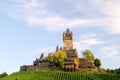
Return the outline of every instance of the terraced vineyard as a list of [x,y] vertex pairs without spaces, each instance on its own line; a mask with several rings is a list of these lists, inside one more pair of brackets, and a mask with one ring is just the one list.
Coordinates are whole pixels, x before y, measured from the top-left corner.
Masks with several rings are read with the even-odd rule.
[[82,72],[68,73],[64,73],[58,72],[60,73],[56,73],[54,79],[55,80],[120,80],[120,76],[111,75],[105,74],[100,74],[88,73]]
[[50,72],[46,71],[48,72],[44,71],[46,72],[20,72],[14,73],[10,75],[3,78],[0,78],[0,80],[120,80],[120,74],[119,76],[117,75],[103,74],[88,73],[84,72],[76,72],[72,73],[64,72]]

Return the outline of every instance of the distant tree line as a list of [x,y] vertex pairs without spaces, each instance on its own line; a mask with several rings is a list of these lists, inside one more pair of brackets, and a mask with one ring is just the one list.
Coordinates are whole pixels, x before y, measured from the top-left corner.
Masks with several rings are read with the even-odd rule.
[[120,68],[118,69],[114,69],[106,68],[108,69],[101,68],[102,72],[108,73],[111,74],[120,74]]

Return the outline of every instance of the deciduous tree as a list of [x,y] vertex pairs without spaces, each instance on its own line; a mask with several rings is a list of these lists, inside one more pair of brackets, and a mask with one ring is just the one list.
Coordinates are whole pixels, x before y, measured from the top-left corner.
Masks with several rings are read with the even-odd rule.
[[64,51],[60,50],[58,50],[55,54],[55,60],[58,66],[63,68],[64,66],[63,62],[65,57],[66,57],[66,53]]
[[101,65],[101,60],[97,58],[94,60],[94,65],[99,68]]
[[86,50],[82,52],[83,58],[84,58],[88,60],[90,62],[94,61],[94,57],[93,53],[89,50]]
[[53,62],[54,58],[54,53],[52,52],[51,51],[48,55],[48,60],[49,62]]

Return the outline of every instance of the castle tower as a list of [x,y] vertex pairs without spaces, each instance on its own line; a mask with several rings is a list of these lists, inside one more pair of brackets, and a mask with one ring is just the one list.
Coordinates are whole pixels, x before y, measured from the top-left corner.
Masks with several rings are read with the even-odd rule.
[[69,28],[67,28],[66,32],[63,32],[63,48],[65,51],[73,49],[73,35],[71,31],[70,32]]

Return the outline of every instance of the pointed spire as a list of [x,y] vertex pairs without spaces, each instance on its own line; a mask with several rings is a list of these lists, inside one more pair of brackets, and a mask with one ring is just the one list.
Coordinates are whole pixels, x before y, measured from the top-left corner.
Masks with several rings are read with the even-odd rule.
[[73,35],[72,31],[71,34],[72,35]]
[[43,60],[44,58],[44,53],[41,53],[40,58],[41,59]]
[[58,44],[56,47],[56,53],[59,49]]
[[66,32],[70,32],[70,29],[68,28],[67,27]]
[[63,34],[63,38],[65,34],[65,33],[64,31]]
[[69,28],[67,28],[66,33],[67,37],[68,36],[70,35],[70,31]]
[[63,50],[61,46],[60,49],[61,50]]

